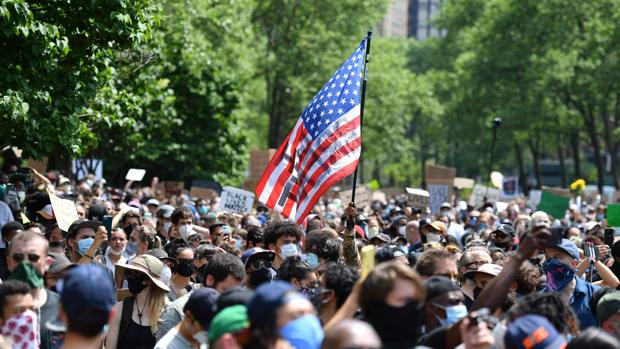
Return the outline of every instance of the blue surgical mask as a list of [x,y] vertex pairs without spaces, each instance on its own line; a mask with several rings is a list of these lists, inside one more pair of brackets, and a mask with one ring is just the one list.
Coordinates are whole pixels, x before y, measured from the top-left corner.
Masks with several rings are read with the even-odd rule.
[[599,222],[604,220],[605,218],[605,214],[603,213],[598,213],[596,216],[597,221],[599,221]]
[[555,259],[547,259],[543,265],[543,270],[547,278],[546,284],[548,289],[552,291],[560,291],[564,289],[575,277],[575,270],[569,266]]
[[238,250],[242,251],[242,241],[241,239],[237,239],[235,245]]
[[134,241],[129,241],[126,246],[126,251],[129,256],[133,255],[136,253],[137,249],[137,243],[133,242]]
[[312,269],[316,268],[320,263],[319,261],[319,257],[316,254],[312,253],[307,253],[306,257],[306,261]]
[[290,243],[285,245],[284,245],[280,248],[281,252],[280,254],[283,259],[290,257],[296,256],[298,252],[297,248],[297,244]]
[[300,349],[316,349],[320,348],[324,335],[320,322],[317,316],[312,314],[308,314],[290,322],[282,328],[280,330],[280,335],[295,348]]
[[433,303],[435,306],[445,310],[446,315],[445,319],[440,318],[435,315],[438,320],[442,326],[448,326],[453,324],[457,322],[468,314],[467,309],[465,305],[457,305],[445,307]]
[[198,212],[202,215],[206,215],[208,212],[208,208],[206,206],[202,205],[200,207],[199,205]]
[[90,248],[94,242],[94,239],[92,238],[86,238],[77,241],[78,245],[78,250],[81,255],[86,255],[87,252]]

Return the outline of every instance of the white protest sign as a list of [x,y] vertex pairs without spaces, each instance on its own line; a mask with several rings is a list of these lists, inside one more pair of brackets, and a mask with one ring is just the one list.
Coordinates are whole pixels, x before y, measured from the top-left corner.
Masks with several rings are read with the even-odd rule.
[[141,181],[144,177],[146,173],[146,169],[137,169],[131,168],[133,169],[129,169],[126,175],[125,179],[129,181]]
[[487,202],[494,203],[499,201],[501,194],[501,190],[494,188],[489,188],[482,185],[476,184],[473,189],[472,194],[469,201],[469,204],[474,207],[478,207],[485,202],[484,199],[486,195]]
[[227,186],[226,185],[223,189],[218,208],[219,211],[225,211],[237,213],[243,213],[250,212],[252,208],[254,200],[255,194],[252,192],[247,191]]
[[50,191],[49,196],[56,220],[60,229],[67,232],[70,225],[75,221],[79,219],[76,208],[75,203],[69,200],[59,198]]
[[540,203],[542,195],[542,190],[534,189],[533,189],[529,191],[529,193],[527,203],[532,206],[537,207]]
[[432,185],[428,185],[429,198],[431,211],[433,213],[439,213],[441,204],[445,202],[450,202],[450,185],[440,185],[434,184]]
[[407,197],[407,204],[414,208],[422,209],[426,209],[426,207],[430,206],[430,196],[429,192],[425,190],[406,187]]
[[495,205],[497,212],[501,212],[506,210],[508,207],[508,203],[506,202],[501,202],[499,201],[495,203]]

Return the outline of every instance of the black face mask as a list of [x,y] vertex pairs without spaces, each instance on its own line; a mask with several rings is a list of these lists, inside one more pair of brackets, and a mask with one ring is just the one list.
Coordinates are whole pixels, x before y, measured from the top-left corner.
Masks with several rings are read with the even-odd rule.
[[505,251],[509,251],[508,250],[510,246],[510,242],[494,242],[494,246],[501,249]]
[[417,341],[421,330],[423,310],[420,303],[416,301],[411,301],[401,307],[394,307],[382,302],[370,302],[365,311],[368,322],[375,328],[386,347],[393,346],[413,346]]
[[176,267],[175,270],[176,274],[177,274],[183,277],[190,277],[193,273],[193,265],[192,261],[186,260],[179,260],[179,262]]
[[127,279],[128,287],[130,293],[134,295],[136,295],[142,291],[143,289],[147,287],[148,286],[142,283],[146,279],[144,278],[138,278],[140,279],[134,278],[130,278],[132,279]]
[[271,282],[272,280],[272,274],[270,270],[270,269],[265,268],[261,268],[261,269],[253,271],[254,272],[249,273],[249,286],[250,286],[255,288],[264,283]]
[[484,288],[476,287],[475,287],[473,291],[474,300],[478,299],[478,297],[482,291],[483,289]]

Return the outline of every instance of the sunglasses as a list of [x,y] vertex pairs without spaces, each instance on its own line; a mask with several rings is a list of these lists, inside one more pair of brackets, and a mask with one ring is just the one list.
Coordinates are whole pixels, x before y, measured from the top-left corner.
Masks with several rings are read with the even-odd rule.
[[35,254],[30,254],[14,253],[12,256],[13,261],[17,262],[15,263],[20,263],[26,259],[26,256],[30,262],[35,263],[41,258],[39,255]]
[[263,268],[271,268],[272,266],[272,261],[262,260],[258,259],[260,260],[255,260],[251,262],[251,265],[254,270],[257,270]]

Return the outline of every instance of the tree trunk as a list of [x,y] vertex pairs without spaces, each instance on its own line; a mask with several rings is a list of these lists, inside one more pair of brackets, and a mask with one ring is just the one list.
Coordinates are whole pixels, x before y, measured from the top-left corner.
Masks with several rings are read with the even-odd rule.
[[532,155],[534,172],[536,180],[536,188],[541,190],[542,186],[542,179],[539,166],[539,159],[540,153],[538,136],[535,136],[535,139],[529,139],[528,144]]
[[580,162],[579,147],[579,133],[576,131],[571,134],[571,142],[572,154],[574,166],[574,173],[575,179],[577,179],[582,178]]
[[566,189],[567,185],[567,180],[565,163],[564,152],[564,148],[562,142],[562,140],[559,134],[556,135],[557,145],[557,149],[560,168],[561,174],[560,173],[561,181],[561,187]]
[[527,175],[525,169],[522,153],[520,144],[515,142],[515,153],[518,165],[519,179],[519,184],[521,189],[525,196],[529,193],[529,185],[527,182]]
[[285,100],[284,93],[285,95],[285,87],[282,81],[280,73],[276,73],[270,91],[270,97],[268,109],[269,111],[269,124],[268,147],[277,149],[284,138],[282,134],[282,127],[285,122],[284,108]]
[[606,107],[604,107],[600,115],[603,125],[605,146],[610,157],[611,161],[611,173],[614,187],[617,188],[619,187],[619,181],[617,163],[617,148],[612,135],[613,127]]
[[601,148],[596,130],[594,115],[591,107],[587,107],[589,108],[584,116],[586,124],[586,128],[594,151],[595,163],[597,170],[597,187],[599,192],[602,196],[604,182],[605,170],[601,153]]

